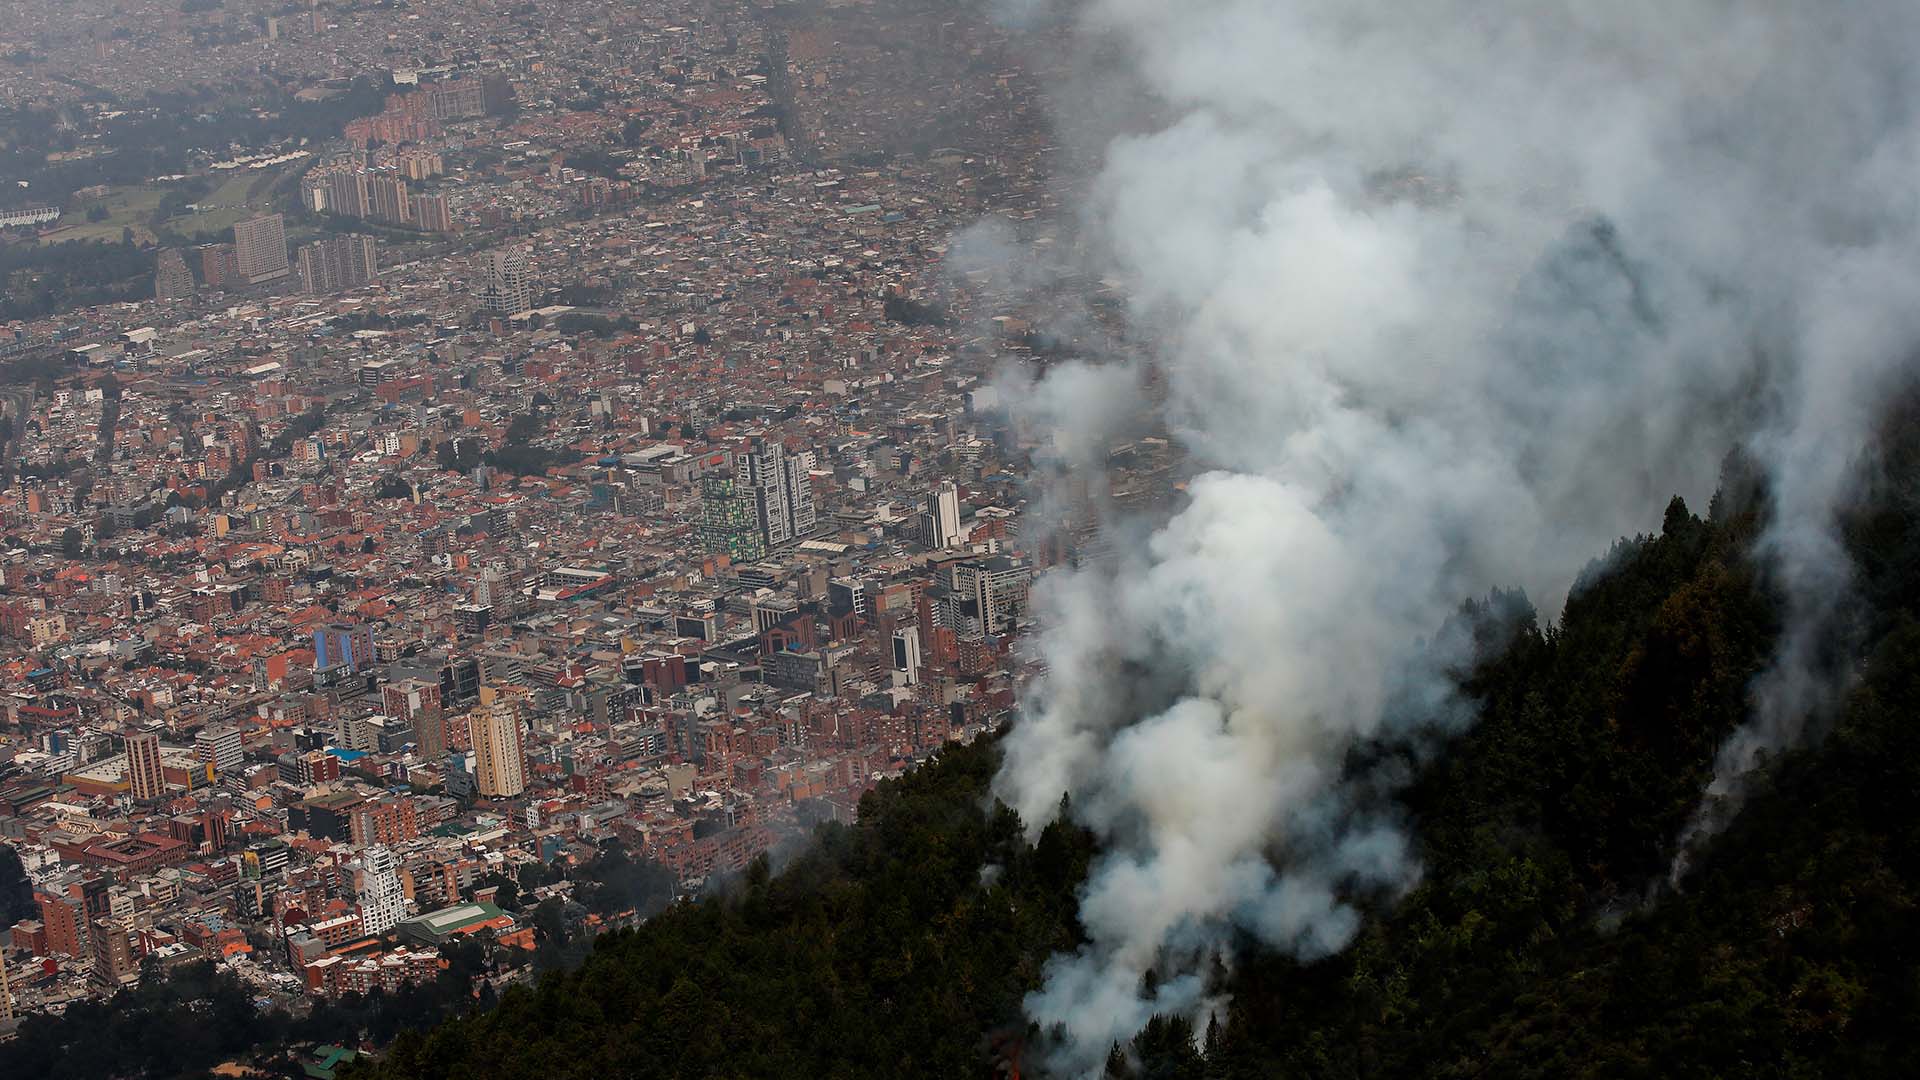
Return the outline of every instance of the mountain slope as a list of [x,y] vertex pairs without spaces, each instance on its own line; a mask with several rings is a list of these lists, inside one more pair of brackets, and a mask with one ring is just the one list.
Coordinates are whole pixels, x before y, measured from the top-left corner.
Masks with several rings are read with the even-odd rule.
[[1020,995],[1037,981],[1039,964],[1051,950],[1071,944],[1071,885],[1084,870],[1090,844],[1077,830],[1057,825],[1029,848],[1012,813],[983,816],[981,797],[996,762],[993,745],[946,748],[936,762],[869,795],[860,826],[822,828],[815,846],[774,879],[757,863],[732,900],[680,905],[641,928],[604,936],[582,970],[509,991],[492,1014],[447,1025],[424,1039],[402,1036],[378,1072],[381,1077],[453,1077],[830,1076],[974,1075],[985,1055],[984,1033],[1017,1022]]
[[[1915,882],[1920,880],[1920,826],[1911,814],[1920,758],[1906,727],[1920,693],[1920,624],[1913,616],[1920,515],[1907,506],[1920,456],[1891,441],[1873,502],[1848,524],[1861,565],[1863,663],[1843,709],[1823,742],[1774,762],[1735,825],[1708,848],[1679,892],[1647,892],[1664,877],[1674,841],[1711,773],[1713,750],[1745,714],[1749,683],[1771,655],[1778,607],[1749,551],[1765,502],[1736,472],[1704,521],[1675,500],[1659,536],[1623,541],[1588,573],[1557,625],[1540,627],[1522,599],[1501,593],[1460,613],[1482,656],[1461,684],[1480,706],[1478,722],[1439,752],[1403,797],[1422,847],[1423,883],[1374,915],[1349,950],[1313,965],[1251,952],[1224,978],[1231,1004],[1199,1038],[1182,1020],[1158,1020],[1108,1063],[1113,1076],[1852,1076],[1906,1073],[1920,1050],[1909,1018],[1920,1012]],[[1047,1033],[1025,1029],[1018,1008],[1048,955],[1077,943],[1073,893],[1093,852],[1084,832],[1056,825],[1030,847],[1010,811],[983,812],[997,747],[951,747],[934,763],[873,793],[857,827],[824,829],[815,848],[774,879],[757,867],[733,899],[676,908],[641,929],[604,938],[584,970],[507,994],[496,1012],[402,1039],[370,1073],[381,1078],[478,1077],[988,1076],[1020,1052],[1030,1073],[1044,1058]]]

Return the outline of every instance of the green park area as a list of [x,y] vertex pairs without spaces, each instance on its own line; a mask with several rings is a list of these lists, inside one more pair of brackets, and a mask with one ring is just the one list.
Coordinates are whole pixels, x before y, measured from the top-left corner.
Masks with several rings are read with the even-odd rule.
[[156,187],[127,187],[113,189],[101,197],[83,200],[76,206],[68,208],[59,228],[42,235],[40,243],[44,245],[74,241],[98,240],[116,242],[121,239],[123,228],[132,227],[138,240],[142,229],[146,229],[166,192]]
[[41,236],[41,245],[93,240],[119,242],[130,228],[136,243],[213,242],[228,235],[236,221],[270,209],[289,173],[282,169],[257,169],[195,177],[177,182],[112,188],[102,196],[78,199],[62,220],[62,227]]

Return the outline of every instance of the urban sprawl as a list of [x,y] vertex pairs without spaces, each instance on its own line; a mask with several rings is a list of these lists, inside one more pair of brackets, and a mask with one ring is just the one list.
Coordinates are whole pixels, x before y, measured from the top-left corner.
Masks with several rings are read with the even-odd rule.
[[[183,172],[37,204],[19,190],[0,214],[7,244],[56,244],[101,223],[151,264],[145,297],[58,311],[0,326],[5,487],[0,493],[0,838],[22,862],[36,908],[0,949],[0,1026],[210,958],[287,1004],[434,978],[455,938],[531,954],[533,911],[551,900],[583,935],[645,916],[579,904],[584,869],[617,848],[691,896],[822,823],[855,820],[863,793],[949,743],[991,732],[1011,714],[1035,576],[1100,544],[1099,506],[1167,491],[1180,464],[1151,433],[1110,448],[1112,489],[1042,501],[1029,484],[1059,447],[1007,421],[1008,372],[1047,363],[1073,343],[1039,339],[1011,272],[955,237],[982,220],[1045,251],[1059,198],[1036,78],[992,27],[946,9],[753,3],[264,5],[80,2],[0,28],[0,100],[53,102],[79,133],[112,129],[141,97],[205,81],[273,79],[316,106],[375,85],[371,109],[322,138],[208,148]],[[117,226],[121,207],[190,184],[201,195],[168,218]],[[1097,324],[1115,285],[1075,282]],[[525,977],[510,955],[489,978]]]

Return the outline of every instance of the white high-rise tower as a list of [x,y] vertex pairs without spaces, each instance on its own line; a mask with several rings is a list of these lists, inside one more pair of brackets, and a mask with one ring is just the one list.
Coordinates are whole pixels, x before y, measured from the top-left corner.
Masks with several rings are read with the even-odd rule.
[[481,286],[479,294],[482,303],[487,309],[505,314],[514,314],[532,308],[532,284],[526,251],[516,247],[489,251],[481,266]]
[[930,503],[933,531],[931,546],[942,549],[953,546],[960,541],[960,505],[957,487],[952,481],[944,481],[935,488]]
[[369,935],[381,934],[391,929],[406,917],[406,900],[399,874],[399,861],[391,850],[381,844],[367,847],[362,856],[363,874],[359,898],[363,932]]

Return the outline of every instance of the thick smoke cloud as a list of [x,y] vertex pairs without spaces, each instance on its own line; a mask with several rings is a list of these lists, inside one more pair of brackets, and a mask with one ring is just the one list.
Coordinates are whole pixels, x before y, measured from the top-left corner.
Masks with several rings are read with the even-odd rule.
[[[1079,14],[1083,34],[1127,55],[1165,120],[1109,144],[1082,222],[1099,273],[1126,281],[1135,325],[1159,347],[1163,420],[1207,470],[1150,542],[1045,581],[1038,592],[1047,669],[1014,732],[996,789],[1037,830],[1056,814],[1062,793],[1106,845],[1081,898],[1088,945],[1052,961],[1028,1013],[1063,1033],[1056,1068],[1086,1073],[1155,1012],[1208,1010],[1214,966],[1241,933],[1310,958],[1343,948],[1370,900],[1389,900],[1419,879],[1413,839],[1392,811],[1392,775],[1352,776],[1356,747],[1410,747],[1462,720],[1446,672],[1460,658],[1437,633],[1461,599],[1518,583],[1551,615],[1585,561],[1617,535],[1653,529],[1670,494],[1703,500],[1729,447],[1745,445],[1770,474],[1776,512],[1766,540],[1791,616],[1774,669],[1756,688],[1756,722],[1721,754],[1716,797],[1686,842],[1709,836],[1764,749],[1789,745],[1832,682],[1813,656],[1849,582],[1834,528],[1881,396],[1920,338],[1915,90],[1907,71],[1920,5],[1873,0],[1838,9],[1806,0],[1493,4],[1464,0],[1090,0]],[[1137,376],[1073,369],[1029,392],[1070,457],[1091,463],[1123,397],[1078,410],[1082,385],[1142,386]]]

